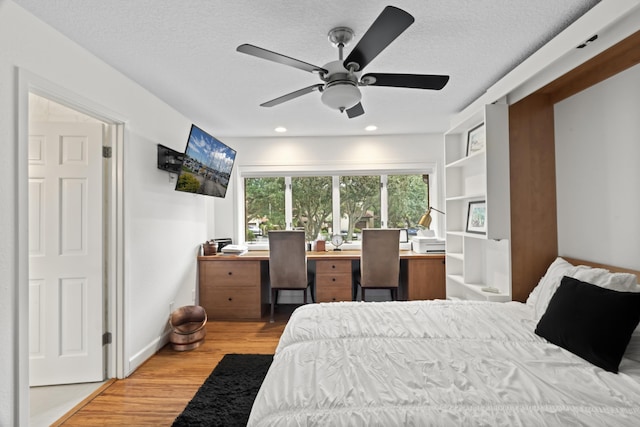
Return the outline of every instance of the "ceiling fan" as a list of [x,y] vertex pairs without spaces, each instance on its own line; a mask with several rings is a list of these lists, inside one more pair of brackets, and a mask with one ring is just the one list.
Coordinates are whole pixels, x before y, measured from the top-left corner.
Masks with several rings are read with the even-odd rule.
[[339,49],[339,59],[321,67],[249,44],[241,44],[236,51],[317,74],[323,82],[306,87],[261,104],[264,107],[271,107],[315,91],[322,92],[321,101],[329,107],[346,113],[350,119],[364,114],[359,86],[380,86],[440,90],[447,84],[450,76],[438,75],[372,73],[361,75],[364,68],[381,52],[414,22],[413,16],[398,8],[388,5],[381,13],[347,57],[343,60],[343,50],[354,37],[354,32],[348,27],[338,27],[331,30],[328,35],[330,42]]

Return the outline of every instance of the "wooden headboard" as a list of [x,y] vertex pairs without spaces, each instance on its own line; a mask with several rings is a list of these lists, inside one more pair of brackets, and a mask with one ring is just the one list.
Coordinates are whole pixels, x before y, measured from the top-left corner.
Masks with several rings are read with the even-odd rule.
[[574,265],[584,265],[589,266],[595,268],[603,268],[615,273],[618,272],[635,274],[640,284],[640,271],[636,270],[618,267],[605,264],[598,263],[567,257],[562,256],[566,261]]

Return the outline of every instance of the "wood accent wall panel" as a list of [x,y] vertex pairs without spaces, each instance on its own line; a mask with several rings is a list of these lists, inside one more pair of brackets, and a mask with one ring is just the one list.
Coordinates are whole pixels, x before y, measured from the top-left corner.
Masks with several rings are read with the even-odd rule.
[[509,110],[510,169],[512,279],[512,300],[524,302],[557,254],[557,235],[554,124],[553,106],[549,96],[542,94],[534,94],[511,106]]
[[538,91],[538,93],[550,94],[552,105],[596,84],[625,70],[639,63],[640,63],[640,30],[620,42],[550,83]]
[[524,301],[548,266],[558,254],[557,241],[557,216],[555,170],[554,104],[640,63],[640,30],[615,45],[518,102],[510,106],[509,113],[511,208],[512,266],[512,300]]

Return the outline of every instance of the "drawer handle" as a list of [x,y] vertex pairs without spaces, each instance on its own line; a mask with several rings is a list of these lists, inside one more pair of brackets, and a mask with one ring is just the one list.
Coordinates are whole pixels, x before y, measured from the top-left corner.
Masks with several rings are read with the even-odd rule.
[[232,301],[232,298],[230,297],[229,296],[228,301]]
[[336,280],[336,278],[332,278],[332,281],[335,282]]
[[337,267],[334,265],[332,265],[332,268],[334,269]]
[[228,275],[232,275],[232,272],[228,272]]
[[336,301],[336,298],[334,297],[333,296],[332,301]]

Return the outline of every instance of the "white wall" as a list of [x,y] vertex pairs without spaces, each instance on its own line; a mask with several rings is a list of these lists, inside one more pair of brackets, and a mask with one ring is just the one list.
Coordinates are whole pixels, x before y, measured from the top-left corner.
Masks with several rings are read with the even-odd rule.
[[559,254],[640,270],[640,90],[640,65],[631,68],[555,105],[555,132],[558,214],[558,238]]
[[[382,136],[372,135],[348,137],[320,137],[242,138],[224,138],[224,142],[238,151],[234,172],[227,197],[215,201],[215,215],[214,237],[233,237],[237,240],[240,236],[230,234],[238,228],[237,208],[239,202],[234,196],[236,186],[241,184],[240,175],[249,170],[265,169],[277,173],[281,171],[293,172],[316,171],[375,171],[393,167],[411,168],[420,165],[431,165],[435,170],[435,180],[431,184],[431,204],[437,208],[443,207],[443,137],[439,134],[407,135],[390,135]],[[439,219],[436,214],[433,225],[437,230]]]
[[191,122],[133,82],[129,80],[10,1],[0,1],[0,144],[4,159],[0,175],[0,318],[0,426],[26,425],[28,418],[28,295],[27,291],[28,263],[26,219],[27,206],[26,181],[26,151],[17,144],[26,141],[26,126],[20,127],[21,120],[26,120],[26,90],[18,84],[20,77],[31,76],[27,80],[41,84],[72,100],[81,100],[89,108],[125,123],[124,162],[125,284],[125,330],[124,371],[129,372],[160,344],[166,325],[171,300],[177,306],[190,303],[196,280],[196,248],[206,236],[208,203],[207,198],[175,193],[166,173],[156,169],[156,143],[183,150]]

